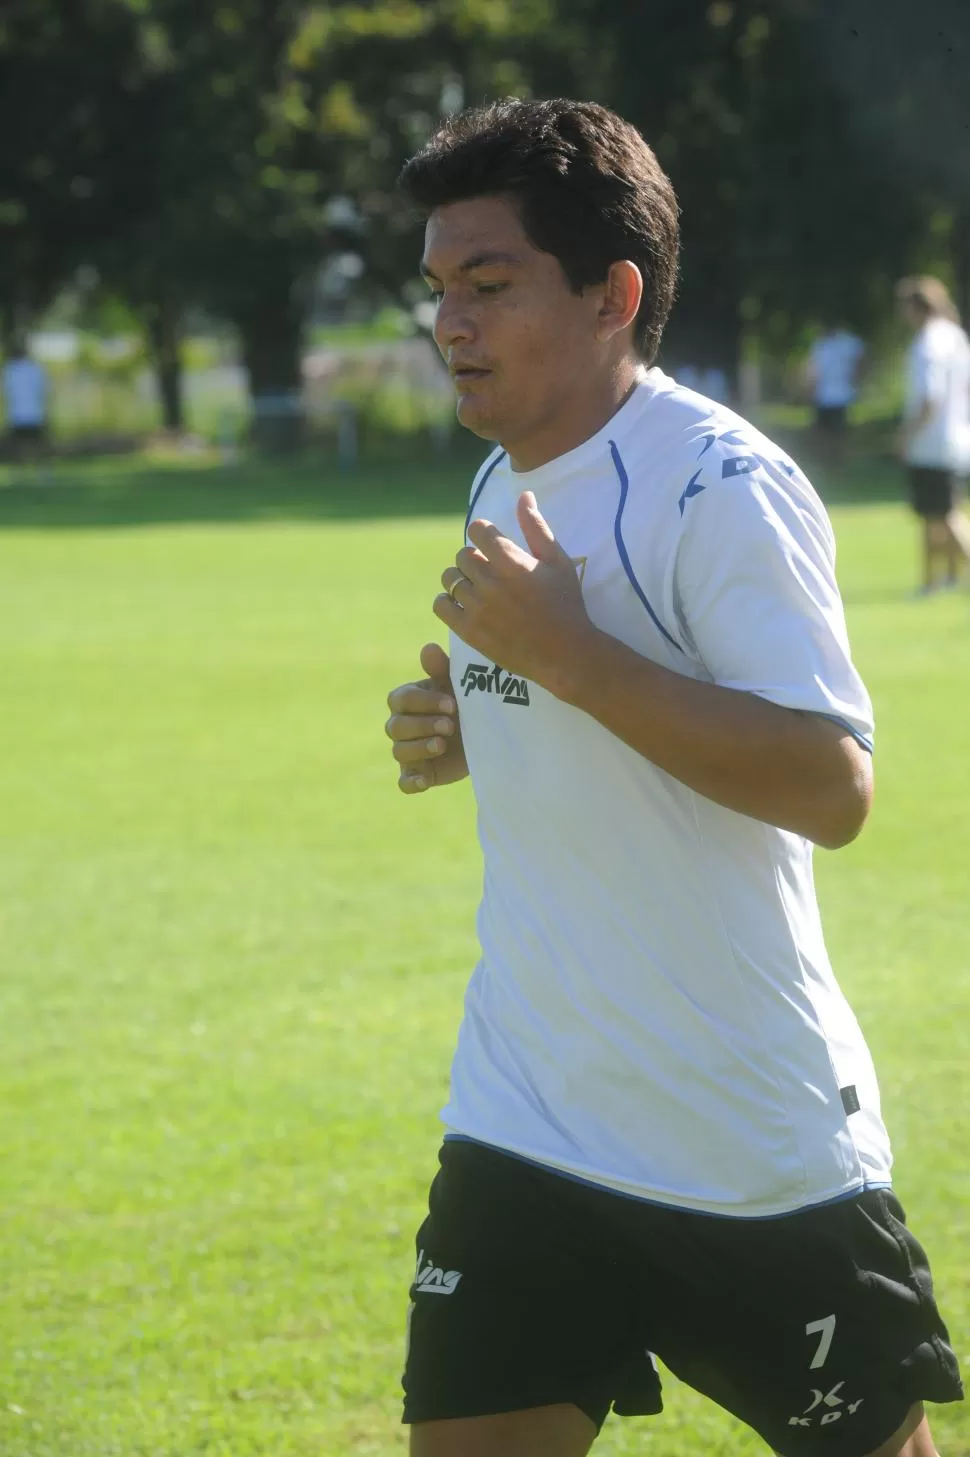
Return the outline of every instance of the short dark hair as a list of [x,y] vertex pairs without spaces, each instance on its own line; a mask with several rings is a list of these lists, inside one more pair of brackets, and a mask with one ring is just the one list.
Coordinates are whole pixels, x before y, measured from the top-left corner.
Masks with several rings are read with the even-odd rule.
[[675,294],[678,253],[678,207],[673,188],[651,148],[632,125],[597,103],[560,99],[540,101],[508,98],[449,117],[403,169],[399,183],[406,196],[427,214],[439,206],[486,195],[505,195],[515,201],[527,236],[536,248],[557,258],[573,291],[604,281],[611,263],[626,259],[636,264],[644,279],[644,294],[635,322],[634,337],[638,355],[652,364]]

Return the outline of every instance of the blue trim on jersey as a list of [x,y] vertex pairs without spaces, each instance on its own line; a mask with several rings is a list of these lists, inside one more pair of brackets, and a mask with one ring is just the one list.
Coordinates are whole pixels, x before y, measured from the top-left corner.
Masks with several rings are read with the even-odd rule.
[[474,508],[491,474],[505,456],[503,449],[485,470],[481,479],[470,500],[465,520],[464,532],[466,536]]
[[844,728],[870,755],[874,755],[874,747],[873,740],[862,733],[846,720],[837,715],[818,713],[818,716],[826,719]]
[[626,574],[634,590],[652,621],[664,638],[679,652],[683,654],[684,650],[662,623],[649,602],[635,575],[622,535],[622,515],[625,508],[629,487],[629,479],[616,445],[612,440],[609,442],[611,454],[620,485],[620,499],[614,523],[614,534],[618,553]]
[[443,1142],[460,1142],[475,1145],[503,1155],[549,1174],[606,1194],[659,1208],[715,1219],[741,1220],[748,1222],[783,1219],[802,1213],[846,1202],[870,1190],[891,1189],[891,1182],[863,1182],[859,1187],[830,1198],[803,1205],[779,1214],[762,1215],[734,1215],[684,1206],[617,1189],[504,1148],[461,1134],[445,1133]]

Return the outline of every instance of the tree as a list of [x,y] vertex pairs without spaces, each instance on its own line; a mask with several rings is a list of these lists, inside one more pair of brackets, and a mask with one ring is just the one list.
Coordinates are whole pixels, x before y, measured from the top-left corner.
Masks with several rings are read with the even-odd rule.
[[136,16],[115,0],[91,0],[84,6],[59,5],[53,0],[16,0],[5,7],[0,24],[0,328],[6,337],[28,326],[43,310],[79,264],[94,251],[119,211],[139,208],[141,201],[137,184],[121,194],[117,180],[133,175],[139,140],[126,123],[130,99],[144,82],[144,61]]
[[857,102],[834,78],[823,39],[830,18],[814,0],[655,0],[642,6],[615,6],[607,0],[559,0],[572,26],[586,33],[581,71],[571,47],[550,56],[562,87],[581,88],[583,73],[594,77],[594,95],[639,125],[673,179],[682,207],[683,256],[680,296],[665,339],[666,358],[720,366],[733,378],[747,343],[759,342],[780,351],[790,346],[807,324],[837,314],[865,328],[886,311],[886,287],[913,248],[919,228],[919,206],[878,161],[851,117]]
[[[399,167],[445,111],[511,92],[595,96],[639,124],[670,172],[683,205],[683,283],[667,342],[668,356],[735,369],[747,340],[784,349],[808,322],[837,311],[863,327],[884,310],[889,281],[919,257],[928,215],[945,219],[959,285],[970,294],[970,126],[958,78],[970,57],[961,0],[924,0],[954,25],[928,42],[899,0],[888,5],[894,49],[911,61],[885,96],[874,85],[886,59],[862,24],[874,0],[656,0],[633,7],[602,0],[374,0],[324,5],[287,0],[233,0],[203,8],[191,0],[12,0],[0,25],[0,328],[37,313],[79,262],[91,262],[139,314],[153,352],[168,424],[180,425],[179,330],[187,307],[200,304],[239,327],[259,429],[296,439],[302,326],[316,271],[330,250],[352,247],[365,258],[367,287],[407,300],[416,281],[417,229],[395,196]],[[916,122],[932,115],[931,141],[914,144]],[[333,199],[351,199],[342,220]]]
[[934,266],[941,251],[948,254],[949,271],[964,318],[970,317],[970,87],[970,14],[963,0],[924,0],[916,7],[907,0],[887,0],[876,7],[871,0],[818,0],[818,38],[834,85],[845,100],[849,126],[868,168],[880,176],[896,197],[902,193],[918,216],[917,237],[909,258],[910,266],[926,260]]
[[150,80],[131,99],[129,124],[144,140],[143,172],[150,202],[122,219],[100,254],[101,266],[144,316],[155,348],[169,420],[177,421],[177,321],[186,304],[197,300],[239,326],[259,434],[297,438],[301,331],[313,275],[329,248],[346,245],[345,225],[334,223],[329,205],[336,195],[355,199],[354,245],[367,255],[371,273],[396,297],[413,270],[409,227],[393,197],[394,179],[403,160],[431,127],[457,86],[522,83],[506,51],[548,8],[534,0],[515,6],[505,0],[438,0],[418,5],[405,0],[309,7],[288,0],[235,0],[201,12],[193,0],[143,0],[139,18],[154,64]]

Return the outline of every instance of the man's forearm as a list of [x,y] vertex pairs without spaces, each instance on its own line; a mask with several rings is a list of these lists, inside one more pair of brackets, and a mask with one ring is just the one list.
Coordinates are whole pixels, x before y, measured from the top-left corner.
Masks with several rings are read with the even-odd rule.
[[908,446],[919,432],[935,417],[935,406],[933,401],[927,399],[923,401],[915,416],[903,424],[902,435],[904,446]]
[[652,663],[613,637],[592,627],[546,684],[561,699],[586,712],[642,756],[700,794],[725,807],[804,836],[832,849],[852,840],[864,823],[871,798],[871,768],[869,756],[844,728],[820,717],[787,709],[751,694],[693,680]]

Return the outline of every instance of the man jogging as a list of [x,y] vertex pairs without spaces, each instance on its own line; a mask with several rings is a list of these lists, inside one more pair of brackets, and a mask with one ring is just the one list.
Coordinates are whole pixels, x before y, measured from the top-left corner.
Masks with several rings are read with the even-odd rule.
[[408,794],[472,777],[484,863],[479,960],[468,989],[444,1121],[447,1129],[411,1287],[405,1409],[414,1457],[583,1457],[607,1415],[659,1412],[662,1397],[653,1353],[683,1379],[749,1424],[784,1457],[928,1457],[934,1450],[921,1402],[957,1400],[962,1392],[924,1257],[890,1188],[890,1156],[870,1054],[828,963],[812,881],[812,844],[843,846],[863,827],[871,796],[871,703],[852,663],[833,567],[834,541],[823,507],[795,463],[737,415],[682,388],[652,365],[675,288],[677,201],[654,155],[634,128],[593,103],[507,101],[451,119],[403,171],[404,190],[428,217],[422,268],[437,304],[436,339],[454,377],[461,423],[497,445],[473,482],[464,544],[444,570],[434,611],[450,631],[450,655],[431,643],[421,652],[425,678],[392,691],[387,728]]

